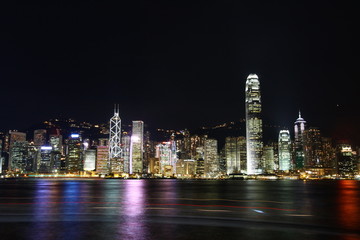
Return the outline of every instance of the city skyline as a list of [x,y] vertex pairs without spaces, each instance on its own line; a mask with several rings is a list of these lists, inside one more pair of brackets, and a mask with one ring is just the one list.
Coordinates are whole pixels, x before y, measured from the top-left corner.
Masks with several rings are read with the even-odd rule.
[[262,81],[263,115],[264,122],[285,126],[292,128],[293,118],[300,108],[308,122],[333,136],[358,138],[360,114],[357,109],[357,89],[352,86],[356,84],[355,42],[353,37],[356,29],[353,9],[349,3],[323,1],[294,3],[284,2],[228,3],[216,4],[209,1],[184,5],[160,1],[144,3],[121,3],[111,6],[96,3],[61,5],[50,3],[36,5],[9,3],[10,9],[2,15],[1,66],[2,93],[0,99],[3,105],[0,129],[22,129],[48,118],[64,117],[93,122],[106,122],[114,104],[119,103],[124,123],[138,118],[155,128],[180,129],[214,125],[244,118],[243,94],[243,81],[251,73],[256,73]]

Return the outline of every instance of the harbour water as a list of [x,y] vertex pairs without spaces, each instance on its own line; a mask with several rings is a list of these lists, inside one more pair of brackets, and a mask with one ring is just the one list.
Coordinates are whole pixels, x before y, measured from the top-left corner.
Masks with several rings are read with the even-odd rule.
[[167,179],[18,179],[0,181],[0,239],[169,239],[360,239],[360,181],[352,180],[321,180],[317,181],[283,180],[266,181],[252,180],[189,180]]

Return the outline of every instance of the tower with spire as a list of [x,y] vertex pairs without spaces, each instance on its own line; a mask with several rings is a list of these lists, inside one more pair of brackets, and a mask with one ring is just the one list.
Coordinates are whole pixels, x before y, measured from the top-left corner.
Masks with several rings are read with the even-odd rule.
[[118,172],[120,171],[119,167],[119,162],[121,158],[122,149],[121,148],[121,120],[119,116],[119,105],[115,103],[114,110],[114,116],[110,119],[110,123],[109,144],[109,157],[108,164],[109,172]]
[[301,117],[301,113],[299,109],[299,114],[298,118],[295,122],[294,124],[294,128],[295,142],[294,140],[295,146],[295,168],[298,169],[303,169],[304,167],[305,162],[304,143],[304,133],[306,125],[306,121]]

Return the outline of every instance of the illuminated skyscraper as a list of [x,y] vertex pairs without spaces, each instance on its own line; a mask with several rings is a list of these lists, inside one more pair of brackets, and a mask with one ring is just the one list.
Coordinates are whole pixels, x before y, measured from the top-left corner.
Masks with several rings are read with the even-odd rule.
[[38,155],[39,153],[38,166],[38,172],[41,173],[51,173],[54,163],[53,165],[52,151],[52,147],[50,146],[41,146]]
[[275,169],[276,171],[275,160],[274,147],[272,146],[264,146],[263,152],[265,163],[265,172],[269,173],[273,173]]
[[119,167],[119,162],[121,158],[121,128],[121,120],[119,116],[119,108],[117,105],[114,110],[114,115],[110,120],[110,124],[109,145],[109,156],[108,167],[111,173],[113,171],[117,171]]
[[122,144],[122,155],[124,167],[124,171],[125,173],[129,173],[130,171],[130,149],[131,137],[126,131],[123,135],[121,140]]
[[279,159],[279,170],[284,171],[289,171],[291,167],[291,145],[290,134],[289,130],[280,130],[279,135],[279,140],[278,138],[279,144],[278,143]]
[[295,167],[296,169],[300,169],[304,168],[305,162],[304,143],[304,134],[306,123],[306,121],[301,117],[301,113],[299,110],[299,116],[294,125],[295,141]]
[[97,147],[96,158],[96,173],[100,175],[104,175],[109,173],[108,165],[109,154],[108,139],[104,139],[106,138],[102,139],[99,139],[99,143]]
[[206,139],[204,143],[204,164],[205,176],[211,178],[216,177],[219,173],[219,156],[217,150],[217,140],[213,139]]
[[352,150],[351,144],[347,144],[343,143],[337,145],[337,162],[338,174],[342,177],[347,177],[345,178],[353,177],[357,166],[356,165],[356,152]]
[[94,171],[96,167],[96,149],[88,149],[84,151],[84,171]]
[[[25,169],[25,163],[23,164],[19,163],[23,161],[24,160],[20,160],[20,155],[24,154],[19,152],[20,151],[24,151],[19,149],[25,144],[26,140],[26,133],[14,131],[9,131],[9,144],[8,148],[9,154],[9,168],[10,170],[14,170],[18,169],[23,170]],[[15,150],[12,149],[14,146],[16,142],[22,142],[18,145],[17,145]]]
[[81,138],[79,134],[71,134],[70,138],[68,140],[67,147],[67,151],[66,166],[68,171],[71,172],[78,172],[83,170],[82,155],[82,149]]
[[130,147],[130,166],[129,172],[130,174],[137,173],[142,174],[143,172],[143,153],[144,129],[144,125],[143,121],[133,121],[132,124],[132,133]]
[[11,170],[15,172],[20,172],[22,173],[26,171],[26,165],[27,153],[28,145],[29,145],[27,141],[14,141],[10,149],[10,162]]
[[261,104],[260,83],[256,74],[250,74],[247,79],[246,84],[245,93],[246,97],[245,101],[246,119],[246,129],[247,151],[247,174],[259,174],[263,173],[264,169],[264,164],[262,160],[263,145],[262,136],[262,129],[261,108]]
[[246,141],[245,137],[227,137],[225,140],[225,153],[227,174],[238,173],[246,172]]
[[304,131],[304,144],[305,164],[305,168],[323,167],[322,155],[322,147],[321,134],[319,128],[314,127],[310,127],[310,128]]
[[172,176],[175,172],[175,170],[172,164],[172,160],[173,158],[171,148],[171,143],[169,142],[162,142],[156,146],[156,153],[155,157],[159,159],[159,165],[160,173],[167,177],[168,177]]

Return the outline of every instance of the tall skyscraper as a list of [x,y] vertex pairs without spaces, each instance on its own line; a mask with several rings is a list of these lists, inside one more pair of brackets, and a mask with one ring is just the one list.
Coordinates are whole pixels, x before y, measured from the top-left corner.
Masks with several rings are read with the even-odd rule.
[[349,144],[342,143],[337,145],[337,162],[338,174],[342,177],[347,177],[345,178],[353,177],[357,166],[356,165],[356,152],[353,151],[351,145]]
[[15,172],[19,172],[24,173],[26,170],[26,164],[28,145],[29,145],[27,141],[14,141],[10,149],[10,162],[11,170]]
[[225,147],[226,169],[226,173],[228,174],[237,173],[241,173],[246,172],[246,138],[244,137],[226,137],[225,142]]
[[130,174],[136,173],[141,174],[143,173],[143,151],[144,131],[144,125],[143,121],[132,121],[132,131],[130,147]]
[[96,158],[96,173],[100,175],[104,175],[109,173],[108,164],[109,154],[108,139],[99,139],[99,143],[97,147]]
[[289,130],[280,130],[279,134],[279,138],[278,140],[279,142],[278,146],[279,156],[279,170],[284,171],[289,171],[291,168],[291,143],[290,134]]
[[217,140],[215,139],[206,139],[204,145],[204,168],[206,177],[210,177],[211,178],[216,177],[219,173],[219,156],[217,150]]
[[83,166],[84,171],[94,171],[96,167],[96,149],[88,149],[84,151],[84,168]]
[[299,116],[295,123],[294,122],[295,145],[295,168],[298,169],[303,169],[305,164],[304,142],[304,133],[306,125],[306,121],[301,117],[301,113],[299,110]]
[[131,140],[131,136],[126,132],[124,132],[121,140],[122,144],[122,156],[124,163],[124,171],[125,173],[129,173],[130,171],[130,152]]
[[274,173],[274,170],[276,170],[275,159],[274,147],[272,146],[264,146],[263,155],[264,155],[265,165],[265,172],[268,173]]
[[[21,170],[25,168],[25,164],[23,165],[18,162],[20,161],[24,161],[19,159],[19,157],[22,153],[20,155],[19,151],[23,151],[19,149],[25,144],[26,140],[26,133],[14,131],[9,131],[9,143],[8,147],[9,155],[9,164],[8,169],[13,170],[20,169]],[[17,145],[15,150],[12,149],[14,146],[16,142],[22,142]]]
[[322,145],[320,129],[315,127],[310,127],[310,128],[304,131],[304,142],[305,164],[305,168],[323,167],[322,154],[323,156]]
[[119,116],[119,107],[115,106],[114,112],[114,116],[110,119],[110,124],[109,145],[109,154],[108,167],[110,171],[110,172],[117,171],[120,165],[119,163],[121,160],[121,130],[121,120]]
[[67,154],[66,164],[67,170],[70,172],[78,172],[83,170],[82,155],[82,149],[81,138],[79,134],[71,134],[68,140],[67,147]]
[[247,151],[247,174],[260,174],[264,172],[264,164],[262,160],[263,147],[262,132],[261,106],[260,83],[257,74],[250,74],[247,78],[245,90],[246,100],[245,98],[246,121],[246,129]]
[[54,165],[53,161],[52,150],[53,150],[51,146],[41,146],[39,151],[38,154],[39,157],[38,162],[38,172],[41,173],[51,173]]
[[159,163],[160,173],[168,177],[172,176],[175,174],[175,170],[173,166],[173,158],[171,148],[171,143],[169,142],[163,142],[157,145],[156,146],[156,153],[155,157],[159,159]]

